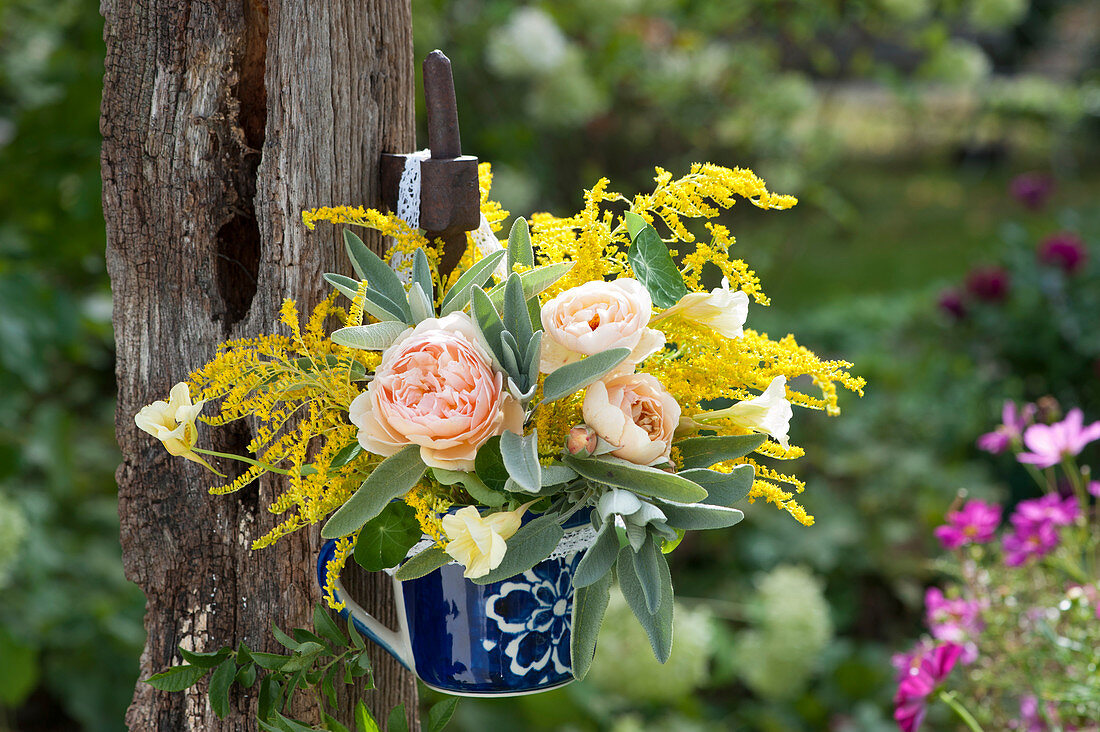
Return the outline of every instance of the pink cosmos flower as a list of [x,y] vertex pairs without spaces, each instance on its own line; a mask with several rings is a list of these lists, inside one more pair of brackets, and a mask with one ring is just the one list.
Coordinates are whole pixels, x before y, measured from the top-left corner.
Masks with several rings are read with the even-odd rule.
[[962,646],[961,662],[965,665],[977,660],[978,650],[974,640],[984,626],[980,619],[980,604],[976,601],[972,601],[961,598],[946,598],[941,590],[935,587],[929,587],[926,592],[925,600],[926,612],[926,622],[933,637],[938,640],[952,642]]
[[1076,497],[1071,495],[1064,498],[1056,494],[1049,494],[1040,498],[1022,501],[1017,506],[1011,518],[1011,522],[1018,527],[1048,523],[1058,526],[1063,526],[1072,524],[1078,516],[1080,511]]
[[959,645],[948,642],[936,646],[928,653],[920,657],[909,670],[908,674],[900,681],[894,699],[894,718],[902,732],[915,732],[922,722],[926,711],[927,699],[947,676],[954,667],[963,649]]
[[1078,271],[1085,263],[1088,257],[1088,251],[1081,237],[1072,232],[1060,232],[1048,236],[1041,242],[1037,253],[1038,257],[1042,262],[1056,266],[1068,274],[1072,274]]
[[1000,303],[1006,299],[1010,290],[1011,280],[1009,273],[1001,267],[985,267],[973,269],[966,277],[966,288],[969,293],[978,299],[993,303]]
[[1087,488],[1089,494],[1095,497],[1100,497],[1100,481],[1090,481]]
[[980,436],[977,441],[978,448],[990,453],[997,454],[1004,452],[1014,441],[1022,440],[1022,432],[1033,420],[1036,410],[1035,405],[1030,403],[1018,408],[1012,401],[1006,400],[1002,410],[1002,423],[993,431]]
[[1041,209],[1054,190],[1055,184],[1053,178],[1045,174],[1034,172],[1020,174],[1011,180],[1009,189],[1011,196],[1027,208],[1034,210]]
[[1002,540],[1002,544],[1005,554],[1005,562],[1007,566],[1014,567],[1022,565],[1030,560],[1044,556],[1054,550],[1059,545],[1059,535],[1053,523],[1049,521],[1037,524],[1028,524],[1017,526],[1015,530],[1005,534]]
[[1030,452],[1023,452],[1018,455],[1018,462],[1032,464],[1040,468],[1046,468],[1057,464],[1067,457],[1077,456],[1087,444],[1100,438],[1100,420],[1084,427],[1082,410],[1076,408],[1069,411],[1065,419],[1052,425],[1035,424],[1028,427],[1023,436],[1024,444]]
[[994,533],[1001,520],[1001,507],[978,500],[972,500],[967,502],[961,510],[948,512],[946,518],[948,523],[935,529],[934,533],[945,549],[954,549],[970,543],[987,543],[993,539]]
[[941,310],[955,319],[961,319],[965,317],[967,313],[963,295],[958,289],[953,288],[942,291],[938,298],[938,305]]

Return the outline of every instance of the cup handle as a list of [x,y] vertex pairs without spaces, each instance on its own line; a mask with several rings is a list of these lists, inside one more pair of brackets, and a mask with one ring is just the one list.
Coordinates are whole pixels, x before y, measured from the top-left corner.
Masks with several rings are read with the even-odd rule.
[[[334,598],[345,605],[344,609],[339,611],[339,615],[345,619],[350,617],[356,629],[392,656],[407,669],[414,671],[413,659],[410,645],[405,635],[388,628],[364,609],[348,595],[338,576],[332,589]],[[318,559],[317,572],[319,586],[324,590],[327,582],[327,565],[334,557],[336,544],[335,540],[329,540],[323,546]]]

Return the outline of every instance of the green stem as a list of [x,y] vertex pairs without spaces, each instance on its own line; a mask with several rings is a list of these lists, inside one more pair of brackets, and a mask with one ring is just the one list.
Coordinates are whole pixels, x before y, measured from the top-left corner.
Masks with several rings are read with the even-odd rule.
[[949,706],[956,714],[967,726],[973,732],[984,732],[981,726],[973,716],[957,699],[954,692],[940,691],[938,695],[939,699]]
[[195,452],[217,457],[235,460],[263,468],[267,471],[283,475],[288,475],[289,471],[275,467],[269,464],[246,457],[233,454],[225,453],[195,447],[190,448]]

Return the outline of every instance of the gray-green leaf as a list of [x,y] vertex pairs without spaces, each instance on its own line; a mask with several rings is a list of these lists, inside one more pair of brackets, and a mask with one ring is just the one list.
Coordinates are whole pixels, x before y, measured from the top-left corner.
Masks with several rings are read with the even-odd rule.
[[332,333],[331,338],[337,344],[362,350],[381,351],[389,347],[403,333],[407,330],[408,326],[400,322],[390,320],[367,325],[351,326],[338,329]]
[[572,613],[571,648],[572,671],[575,678],[583,680],[591,664],[600,630],[609,600],[612,577],[611,572],[605,572],[601,577],[589,586],[576,588],[574,598]]
[[483,287],[492,276],[495,269],[502,258],[506,256],[506,252],[502,250],[491,253],[471,266],[455,283],[447,292],[440,306],[440,315],[444,316],[452,312],[464,309],[470,300],[470,291],[472,287]]
[[395,579],[403,581],[414,579],[424,576],[449,563],[452,559],[441,546],[432,546],[407,560],[394,574]]
[[[520,274],[524,297],[528,300],[552,285],[572,268],[574,262],[569,261],[544,265]],[[495,306],[501,307],[504,297],[504,282],[497,285],[488,292],[488,296]]]
[[768,435],[760,434],[751,434],[738,436],[707,436],[687,438],[674,444],[679,448],[682,469],[697,468],[708,468],[717,463],[742,457],[753,451],[766,441]]
[[734,467],[729,473],[697,468],[680,471],[680,475],[700,485],[708,492],[708,497],[701,502],[709,505],[729,507],[734,503],[743,499],[750,492],[753,481],[755,469],[752,465],[746,464]]
[[471,497],[480,503],[492,507],[499,507],[505,503],[506,498],[504,494],[490,488],[479,477],[476,473],[433,468],[433,473],[435,477],[441,484],[446,485],[462,484]]
[[531,493],[538,493],[542,487],[542,470],[538,454],[538,435],[536,429],[529,435],[520,436],[508,431],[502,431],[500,443],[501,454],[506,468],[511,478],[525,491]]
[[419,481],[426,468],[420,457],[420,448],[416,445],[409,445],[379,464],[347,502],[330,517],[321,532],[322,538],[337,538],[351,534],[380,513],[390,501],[404,495]]
[[482,577],[470,579],[476,584],[482,585],[506,579],[525,572],[547,558],[556,548],[564,533],[556,514],[547,514],[536,518],[521,527],[507,542],[507,549],[500,565]]
[[637,494],[686,503],[698,502],[706,498],[706,491],[688,479],[650,467],[635,464],[608,457],[592,459],[581,459],[571,456],[565,456],[563,462],[583,477],[598,483],[627,489]]
[[[370,287],[400,306],[406,299],[405,288],[397,274],[379,257],[366,246],[358,236],[345,228],[344,237],[347,251],[353,267],[360,278],[368,281]],[[407,320],[411,315],[405,308],[403,312]]]
[[647,535],[640,548],[634,556],[635,568],[645,600],[647,610],[651,614],[656,613],[662,600],[661,593],[661,583],[659,565],[661,554],[651,534]]
[[582,588],[596,583],[609,573],[616,560],[620,547],[614,520],[605,521],[597,535],[595,542],[589,547],[581,559],[574,574],[573,583],[575,588]]
[[673,631],[673,589],[667,563],[662,554],[658,563],[661,585],[661,600],[656,613],[649,612],[635,566],[633,549],[625,546],[620,552],[617,564],[617,574],[623,595],[648,637],[657,660],[662,664],[667,661],[671,651]]
[[528,223],[524,217],[518,217],[514,222],[510,230],[507,249],[508,257],[507,268],[511,273],[515,264],[521,264],[527,267],[534,267],[534,254],[530,236]]
[[744,514],[739,509],[702,503],[687,504],[661,501],[658,505],[666,517],[666,523],[673,528],[688,530],[697,530],[727,528],[738,523],[744,518]]
[[547,376],[543,385],[543,403],[549,403],[578,392],[608,373],[630,355],[630,348],[614,348],[587,357],[581,360],[562,366]]

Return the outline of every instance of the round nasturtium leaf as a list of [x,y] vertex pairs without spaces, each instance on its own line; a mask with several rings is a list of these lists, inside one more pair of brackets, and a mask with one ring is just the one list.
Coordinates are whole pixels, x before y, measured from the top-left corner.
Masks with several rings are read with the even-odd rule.
[[414,509],[399,500],[390,503],[374,518],[364,524],[359,534],[354,552],[354,558],[358,564],[368,571],[376,571],[396,566],[406,555],[409,549],[421,539],[422,531],[416,517]]

